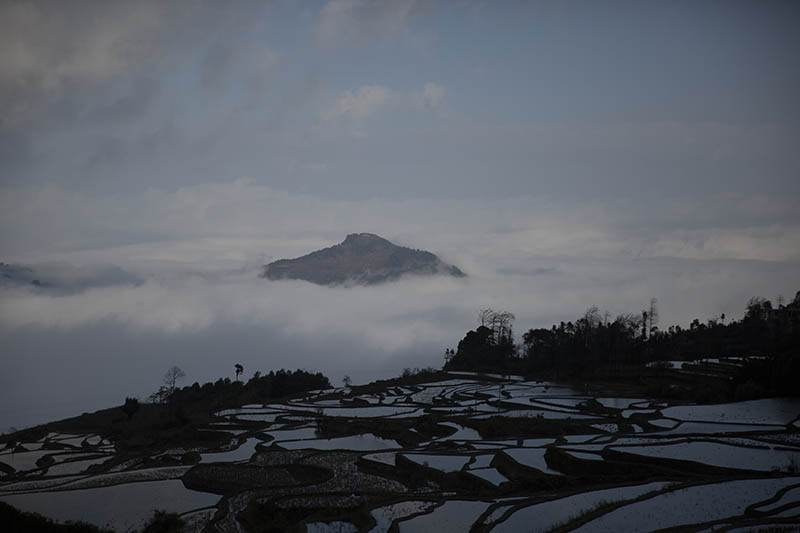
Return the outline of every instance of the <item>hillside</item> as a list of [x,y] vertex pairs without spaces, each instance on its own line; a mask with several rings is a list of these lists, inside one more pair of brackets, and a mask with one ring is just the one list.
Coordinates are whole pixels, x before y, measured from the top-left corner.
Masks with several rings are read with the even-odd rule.
[[370,285],[396,280],[404,275],[434,275],[441,274],[459,277],[466,276],[458,267],[443,262],[434,253],[398,246],[385,239],[370,233],[349,234],[342,243],[293,259],[281,259],[265,266],[262,276],[271,280],[290,279],[299,279],[322,285],[333,285],[347,283]]

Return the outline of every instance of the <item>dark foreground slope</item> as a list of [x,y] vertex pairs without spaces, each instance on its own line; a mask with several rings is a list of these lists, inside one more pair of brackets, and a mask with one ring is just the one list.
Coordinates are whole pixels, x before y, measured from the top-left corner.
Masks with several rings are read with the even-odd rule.
[[434,253],[398,246],[376,235],[368,233],[349,234],[342,243],[293,259],[282,259],[266,265],[262,276],[271,280],[288,279],[300,279],[323,285],[331,285],[347,283],[370,285],[395,280],[404,275],[432,275],[441,274],[464,278],[464,273],[458,268],[441,261]]

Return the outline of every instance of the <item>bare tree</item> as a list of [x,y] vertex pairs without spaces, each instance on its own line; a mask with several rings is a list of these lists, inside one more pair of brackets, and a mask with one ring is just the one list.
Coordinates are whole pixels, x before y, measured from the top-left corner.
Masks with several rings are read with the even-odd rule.
[[448,347],[445,352],[445,359],[444,357],[445,363],[449,362],[452,358],[454,354]]
[[489,327],[492,322],[493,318],[496,313],[493,309],[489,308],[479,310],[478,315],[478,319],[481,326]]
[[168,370],[164,376],[163,381],[166,387],[168,394],[171,395],[175,391],[177,382],[181,379],[185,377],[185,373],[178,366],[174,366]]
[[770,301],[762,297],[751,297],[747,304],[745,317],[748,318],[760,320],[764,320],[772,309],[772,305]]
[[[589,330],[595,329],[602,323],[602,319],[597,306],[590,306],[585,312],[582,318],[582,322],[585,327]],[[608,315],[608,312],[605,313]]]
[[512,324],[516,316],[512,313],[504,311],[496,311],[490,308],[486,308],[478,311],[478,318],[480,325],[488,328],[492,331],[491,342],[498,345],[503,339],[511,336]]
[[350,387],[352,381],[349,375],[345,375],[342,379],[342,381],[345,387]]
[[511,335],[512,324],[515,319],[515,315],[512,313],[503,311],[505,312],[499,312],[495,314],[495,342],[499,343]]
[[648,316],[649,325],[648,330],[649,334],[653,335],[651,334],[654,332],[659,320],[659,316],[657,306],[657,298],[651,298]]
[[185,374],[178,366],[174,366],[165,373],[163,380],[163,385],[148,398],[151,402],[158,403],[167,403],[170,399],[175,391],[177,386],[177,382],[185,376]]
[[581,332],[584,340],[584,346],[588,347],[589,343],[589,339],[602,322],[602,319],[597,306],[590,306],[585,312],[582,318],[578,320],[576,324]]

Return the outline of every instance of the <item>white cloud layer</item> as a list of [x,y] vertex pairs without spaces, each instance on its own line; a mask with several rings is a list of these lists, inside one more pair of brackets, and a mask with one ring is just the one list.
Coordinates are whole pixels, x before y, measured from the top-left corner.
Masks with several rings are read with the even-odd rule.
[[343,118],[347,118],[359,120],[364,118],[378,111],[386,103],[392,93],[388,88],[378,85],[363,85],[354,92],[348,90],[340,96],[332,107],[322,113],[323,120],[333,120]]
[[317,32],[317,36],[321,45],[328,46],[371,37],[382,37],[391,36],[407,30],[407,22],[410,17],[424,10],[430,2],[423,0],[329,0],[321,10]]
[[[534,197],[491,200],[336,200],[280,192],[245,181],[200,185],[169,191],[151,189],[139,195],[96,196],[49,187],[3,188],[0,192],[1,260],[38,265],[49,262],[42,276],[60,276],[61,290],[13,287],[0,288],[0,334],[4,339],[4,361],[8,370],[0,381],[0,403],[18,404],[26,392],[17,386],[23,374],[27,388],[58,391],[51,373],[36,370],[70,363],[59,373],[81,379],[96,369],[110,385],[74,408],[85,409],[117,400],[121,390],[144,396],[165,367],[179,363],[195,381],[215,379],[236,361],[250,370],[286,367],[320,370],[337,380],[346,372],[359,382],[395,374],[408,366],[439,366],[444,348],[454,347],[467,329],[474,327],[476,310],[488,306],[509,310],[517,314],[517,332],[574,318],[592,304],[616,313],[640,310],[654,296],[660,300],[662,324],[688,323],[693,317],[740,316],[748,297],[790,295],[800,286],[799,227],[757,223],[762,209],[780,212],[781,205],[756,203],[741,227],[718,227],[730,218],[728,197],[704,202],[706,210],[701,218],[686,217],[665,225],[658,210],[622,210],[611,204],[577,205]],[[260,266],[273,259],[298,256],[341,241],[348,232],[373,231],[399,244],[430,250],[469,273],[467,279],[411,278],[378,287],[328,288],[301,282],[271,282],[257,277]],[[41,415],[14,411],[1,416],[13,421],[54,416],[43,399]],[[125,272],[91,267],[96,264],[119,265]],[[58,262],[79,265],[74,268],[59,267]]]
[[445,97],[445,86],[430,82],[425,84],[422,91],[414,94],[414,100],[417,106],[422,108],[433,109],[440,107],[444,103]]
[[[686,201],[636,204],[599,199],[591,203],[525,195],[514,199],[389,199],[347,200],[286,193],[242,179],[233,182],[190,186],[170,191],[151,188],[139,194],[99,196],[52,187],[2,187],[0,198],[0,244],[6,259],[34,262],[63,260],[75,263],[98,262],[125,266],[155,262],[223,267],[240,266],[260,254],[276,257],[300,253],[339,241],[347,232],[372,231],[401,242],[430,249],[466,261],[489,258],[496,264],[532,256],[575,256],[613,258],[669,257],[691,259],[728,259],[774,261],[800,261],[800,225],[792,223],[791,212],[797,203],[791,198],[784,201],[760,197],[739,197],[726,193],[695,200],[694,206]],[[783,217],[788,223],[775,222]]]
[[45,5],[33,2],[4,2],[0,7],[0,101],[13,106],[4,110],[6,120],[17,118],[31,111],[42,100],[56,97],[66,85],[81,86],[105,81],[126,71],[144,60],[152,59],[164,26],[166,9],[157,2],[110,2],[97,5],[91,17],[78,6],[57,3]]

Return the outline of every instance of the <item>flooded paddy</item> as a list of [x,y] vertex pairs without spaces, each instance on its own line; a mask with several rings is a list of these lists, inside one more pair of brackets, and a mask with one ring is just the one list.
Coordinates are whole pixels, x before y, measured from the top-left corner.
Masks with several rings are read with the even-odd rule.
[[405,454],[404,457],[418,464],[445,472],[453,472],[462,470],[470,460],[470,456],[456,455],[412,454]]
[[351,450],[374,450],[400,448],[396,441],[384,439],[367,434],[361,434],[353,436],[328,439],[314,439],[290,441],[282,441],[277,444],[281,447],[288,449],[303,449],[334,450],[338,449]]
[[404,521],[398,522],[400,533],[423,533],[433,531],[468,531],[472,524],[484,511],[490,503],[478,501],[465,501],[449,500],[429,513]]
[[509,482],[510,480],[496,469],[494,468],[480,468],[478,469],[470,469],[469,473],[487,481],[496,486],[498,486],[503,483]]
[[770,398],[766,399],[713,405],[695,405],[668,407],[662,410],[662,414],[667,417],[688,421],[698,421],[728,423],[738,423],[754,425],[785,425],[797,418],[800,411],[800,399],[780,398]]
[[393,522],[413,515],[424,514],[429,512],[438,505],[435,501],[407,501],[387,506],[380,507],[370,512],[377,524],[369,531],[372,533],[384,533],[388,532]]
[[608,531],[650,531],[687,525],[707,523],[725,519],[734,520],[743,516],[746,508],[751,504],[771,498],[782,488],[797,483],[797,479],[785,478],[783,479],[768,479],[742,480],[697,486],[671,491],[620,507],[589,522],[575,531],[585,533],[601,530]]
[[[527,531],[533,533],[544,533],[595,507],[599,504],[608,503],[635,498],[641,495],[661,490],[670,483],[657,482],[647,484],[593,491],[519,508],[513,511],[507,519],[499,523],[492,531],[498,533],[513,533],[521,531]],[[624,527],[616,531],[627,531]]]
[[768,447],[760,448],[723,444],[715,442],[680,442],[665,446],[659,445],[616,447],[611,448],[622,452],[642,455],[648,457],[690,461],[724,468],[769,471],[788,470],[791,463],[800,464],[800,450],[776,450]]
[[525,466],[536,469],[544,473],[552,475],[563,476],[561,472],[550,468],[545,459],[546,450],[539,448],[509,448],[502,452],[509,456],[518,463]]
[[179,480],[131,483],[91,489],[42,492],[0,496],[0,500],[26,511],[36,512],[60,521],[81,520],[101,526],[107,526],[116,531],[127,531],[141,527],[143,519],[157,509],[181,513],[216,504],[219,499],[216,495],[186,489]]
[[255,438],[251,438],[239,445],[234,449],[229,451],[206,453],[200,455],[200,462],[230,462],[241,461],[249,459],[255,452],[256,445],[261,441]]

